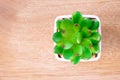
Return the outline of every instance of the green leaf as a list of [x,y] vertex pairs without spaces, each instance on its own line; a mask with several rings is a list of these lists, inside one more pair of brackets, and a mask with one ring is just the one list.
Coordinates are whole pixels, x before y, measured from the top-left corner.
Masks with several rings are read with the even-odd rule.
[[66,43],[65,41],[63,45],[64,49],[70,49],[73,45],[73,43],[68,41],[66,41]]
[[100,49],[99,44],[95,44],[97,45],[93,45],[93,47],[91,49],[93,54],[96,54],[100,52]]
[[61,24],[62,33],[63,37],[70,38],[68,37],[72,37],[71,36],[74,32],[73,26],[73,22],[69,19],[65,19],[61,21],[63,22]]
[[78,23],[74,24],[74,28],[73,26],[75,33],[80,31],[81,27],[80,24],[79,25]]
[[62,19],[61,25],[61,29],[66,30],[72,30],[73,28],[73,24],[74,26],[73,22],[69,19],[64,19],[63,21]]
[[70,41],[75,44],[80,44],[82,40],[82,36],[80,32],[76,32],[78,33],[75,33],[71,36]]
[[81,33],[83,37],[89,37],[91,34],[91,30],[86,27],[84,27],[83,29],[82,27]]
[[72,51],[68,49],[69,50],[64,50],[63,52],[63,56],[65,59],[69,59],[73,56],[73,52]]
[[57,19],[56,24],[57,29],[61,31],[61,28],[60,28],[62,20],[58,20]]
[[99,26],[99,21],[95,20],[93,20],[92,23],[92,25],[90,29],[93,30],[98,30]]
[[98,30],[91,30],[91,33],[98,32]]
[[82,55],[83,51],[82,45],[76,45],[73,50],[74,54],[78,56]]
[[73,45],[75,43],[73,43],[68,39],[63,38],[60,42],[57,43],[58,46],[61,46],[65,49],[70,49]]
[[97,32],[93,32],[95,33],[92,33],[90,38],[89,38],[92,42],[94,44],[98,44],[101,39],[101,35]]
[[84,47],[83,48],[83,54],[81,55],[82,59],[87,59],[87,60],[91,58],[92,56],[92,52],[90,48]]
[[77,43],[80,44],[82,40],[82,34],[79,32],[78,31],[77,38]]
[[71,62],[74,64],[76,64],[80,62],[80,58],[82,57],[79,56],[74,56],[71,58]]
[[76,37],[77,39],[76,34],[73,34],[69,40],[70,42],[76,44],[77,43],[76,39]]
[[63,50],[64,49],[60,46],[57,46],[57,44],[54,48],[54,53],[58,54],[62,54]]
[[59,42],[62,40],[62,36],[61,32],[57,32],[53,34],[53,38],[52,38],[54,42],[58,43]]
[[86,38],[87,39],[83,39],[82,44],[84,46],[90,48],[92,47],[92,43],[91,40]]
[[85,27],[90,28],[92,24],[92,21],[88,18],[84,18],[81,23],[82,28]]
[[64,39],[63,39],[59,42],[55,44],[58,46],[63,46],[64,42],[63,43]]
[[73,13],[72,16],[72,21],[75,23],[80,23],[82,19],[82,14],[78,11],[77,11]]

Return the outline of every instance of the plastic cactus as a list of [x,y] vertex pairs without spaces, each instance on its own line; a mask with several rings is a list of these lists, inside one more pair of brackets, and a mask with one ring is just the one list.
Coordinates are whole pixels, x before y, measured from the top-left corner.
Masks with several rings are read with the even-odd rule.
[[57,29],[55,33],[53,34],[53,38],[52,38],[53,40],[56,44],[54,48],[54,52],[55,54],[59,54],[63,55],[64,58],[71,61],[73,64],[77,64],[80,60],[80,59],[84,59],[87,60],[91,58],[92,56],[93,55],[99,53],[100,49],[99,47],[99,43],[101,39],[101,36],[98,31],[99,25],[99,21],[83,17],[81,13],[78,11],[77,11],[72,14],[72,18],[66,18],[61,20],[57,20],[56,25]]

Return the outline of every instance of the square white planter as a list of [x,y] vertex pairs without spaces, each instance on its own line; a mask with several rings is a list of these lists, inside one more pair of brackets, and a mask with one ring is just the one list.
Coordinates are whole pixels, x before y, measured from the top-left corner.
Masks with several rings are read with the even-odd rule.
[[[99,43],[100,49],[100,51],[97,55],[97,57],[92,58],[88,60],[85,60],[81,59],[80,62],[85,62],[94,61],[98,61],[96,60],[100,59],[101,55],[101,40]],[[100,24],[99,27],[98,31],[100,34],[101,36],[101,23],[99,17],[95,15],[83,15],[83,17],[90,18],[92,18],[98,20]],[[57,30],[56,23],[57,20],[60,20],[64,18],[71,18],[71,15],[62,15],[64,16],[60,16],[56,17],[54,24],[54,32],[58,31]],[[68,60],[64,59],[61,55],[61,59],[56,53],[55,55],[56,59],[60,61],[70,62],[70,60]],[[55,46],[55,43],[54,44]]]

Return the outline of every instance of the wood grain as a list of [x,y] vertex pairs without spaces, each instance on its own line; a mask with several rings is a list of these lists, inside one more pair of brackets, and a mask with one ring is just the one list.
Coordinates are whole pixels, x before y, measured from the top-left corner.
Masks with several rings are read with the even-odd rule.
[[[0,0],[0,80],[67,80],[65,79],[74,80],[81,80],[79,79],[86,80],[120,80],[120,26],[120,1],[118,0],[82,0],[78,1],[72,0],[65,0],[67,1],[61,0],[27,0]],[[62,15],[70,14],[77,10],[81,11],[84,14],[92,14],[97,15],[100,17],[102,26],[102,53],[100,61],[92,62],[80,63],[77,65],[73,65],[70,63],[57,61],[53,53],[53,40],[52,42],[53,29],[54,21],[57,16]]]

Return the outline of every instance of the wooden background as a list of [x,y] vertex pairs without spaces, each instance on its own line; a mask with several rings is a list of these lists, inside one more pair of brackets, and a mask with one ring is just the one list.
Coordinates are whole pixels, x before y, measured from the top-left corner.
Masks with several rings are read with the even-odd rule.
[[[75,0],[22,0],[0,0],[0,80],[68,80],[66,79],[73,80],[120,80],[120,0]],[[70,14],[76,10],[80,11],[84,14],[92,14],[97,15],[100,17],[102,26],[102,55],[100,60],[95,62],[92,62],[80,63],[77,65],[73,65],[70,63],[57,61],[53,53],[53,43],[52,38],[54,21],[57,16],[62,15]]]

